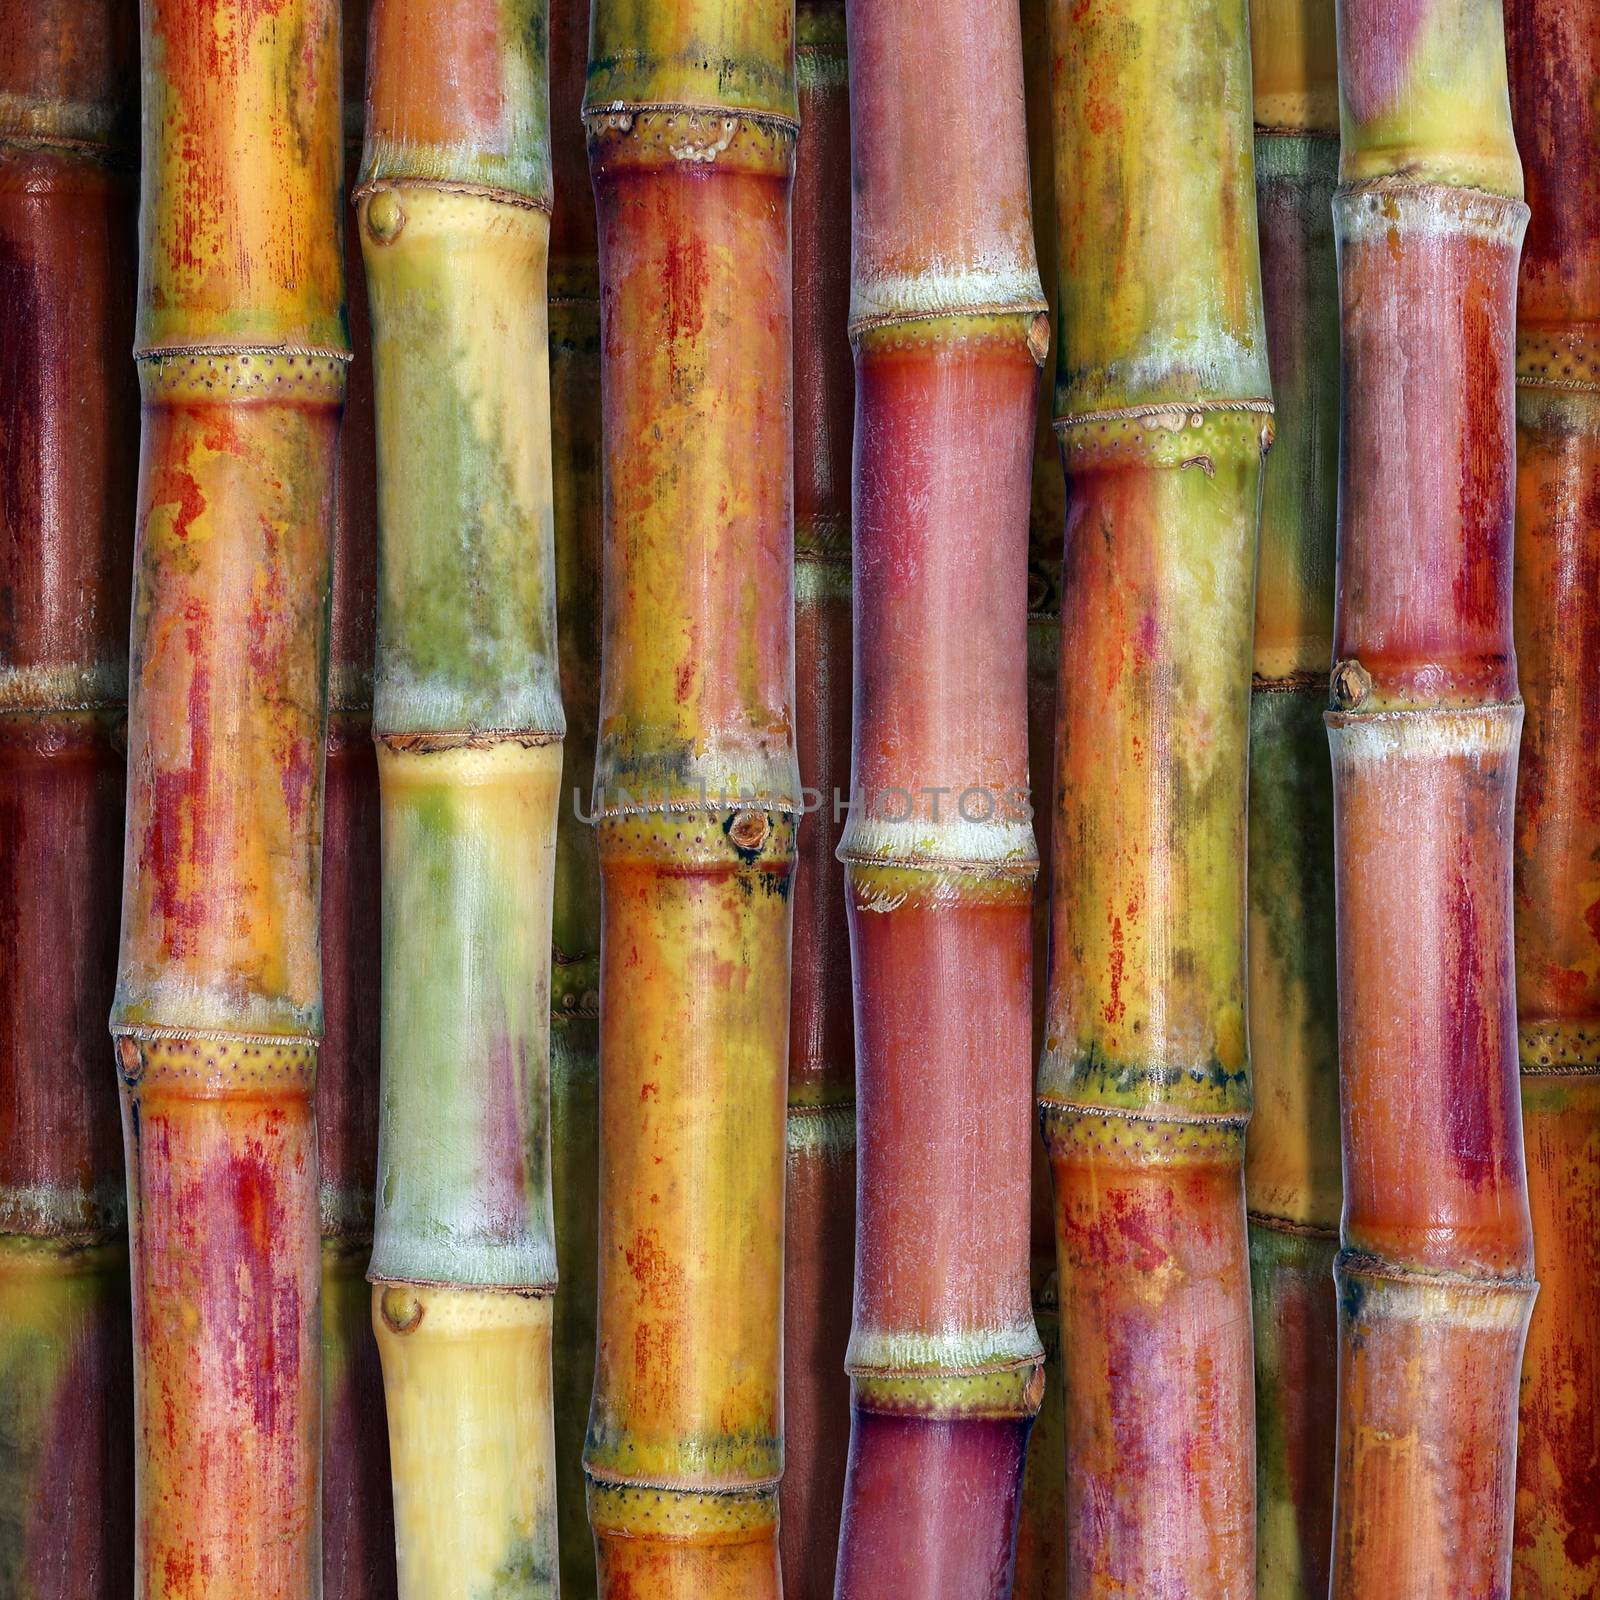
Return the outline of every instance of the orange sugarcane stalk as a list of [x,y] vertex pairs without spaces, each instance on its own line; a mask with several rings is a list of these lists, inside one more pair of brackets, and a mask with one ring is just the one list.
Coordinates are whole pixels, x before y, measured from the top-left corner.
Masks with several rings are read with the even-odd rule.
[[134,577],[122,948],[112,1025],[121,1077],[132,1249],[135,1350],[136,1593],[152,1600],[308,1599],[321,1590],[318,1169],[312,1097],[323,1006],[318,928],[331,532],[346,349],[340,240],[340,28],[335,0],[280,0],[275,6],[147,0],[142,4],[144,164],[136,354],[144,406]]
[[1246,7],[1237,0],[1056,3],[1052,7],[1060,289],[1056,425],[1068,482],[1056,751],[1051,970],[1039,1093],[1055,1188],[1066,1403],[1069,1593],[1075,1596],[1244,1597],[1255,1593],[1252,1345],[1242,1162],[1251,1095],[1245,1007],[1245,804],[1254,568],[1262,457],[1273,436],[1256,234]]
[[95,0],[0,5],[0,1592],[13,1600],[122,1600],[131,1593],[131,1387],[125,1195],[114,1086],[105,1069],[104,1019],[115,975],[116,899],[108,890],[120,860],[125,785],[120,740],[127,690],[126,655],[136,392],[129,359],[134,294],[135,28],[125,8]]
[[789,198],[797,128],[792,4],[787,0],[690,0],[669,8],[632,0],[596,0],[585,111],[598,220],[602,327],[604,508],[602,697],[594,795],[602,882],[599,1317],[595,1387],[585,1459],[602,1594],[616,1600],[777,1596],[779,1589],[776,1489],[781,1469],[782,1242],[792,879],[799,794],[793,711],[791,350]]
[[598,1189],[600,885],[595,830],[584,817],[582,799],[592,785],[599,715],[601,600],[601,458],[600,321],[596,225],[581,110],[587,71],[590,12],[589,0],[551,0],[549,17],[551,134],[554,199],[550,245],[549,298],[555,553],[561,695],[567,723],[563,791],[557,837],[551,992],[551,1082],[553,1199],[560,1286],[553,1330],[557,1502],[562,1600],[592,1600],[596,1593],[595,1550],[587,1518],[582,1457],[595,1368]]
[[854,1317],[848,1356],[854,1414],[835,1595],[978,1600],[1010,1593],[1024,1452],[1043,1383],[1029,1288],[1031,896],[1037,861],[1028,805],[1026,641],[1028,494],[1039,364],[1049,335],[1030,227],[1019,12],[1003,0],[852,0],[848,8],[853,169],[851,326],[857,377],[854,499],[855,695],[850,814],[840,852],[846,867],[857,1030],[859,1173]]
[[[371,344],[358,228],[345,229],[345,264],[352,357],[341,437],[333,562],[321,924],[324,973],[325,1032],[318,1063],[316,1107],[321,1190],[323,1397],[323,1600],[391,1600],[396,1584],[390,1464],[380,1368],[365,1274],[371,1251],[377,1156],[379,1061],[380,831],[377,765],[370,732],[376,589],[376,481]],[[344,174],[348,189],[359,166],[363,130],[367,0],[346,0],[344,7]]]
[[1337,1311],[1333,1277],[1341,1199],[1331,773],[1323,719],[1331,661],[1339,408],[1338,289],[1331,209],[1339,156],[1334,0],[1259,0],[1251,8],[1258,222],[1278,437],[1264,469],[1252,698],[1249,827],[1249,1007],[1254,1106],[1245,1149],[1255,1340],[1258,1590],[1263,1600],[1326,1600],[1330,1552],[1336,1400]]
[[851,692],[850,492],[854,381],[849,340],[849,110],[844,0],[799,0],[797,70],[801,127],[794,192],[794,294],[796,721],[801,777],[809,810],[799,827],[791,1004],[785,1265],[785,1470],[779,1535],[787,1600],[826,1600],[832,1593],[849,1433],[849,1390],[843,1367],[849,1334],[855,1212],[855,1062],[843,867],[836,854],[845,814],[832,802],[848,783]]
[[1344,1208],[1339,1259],[1340,1352],[1332,1594],[1339,1600],[1383,1594],[1456,1600],[1505,1595],[1509,1585],[1518,1373],[1535,1288],[1518,1097],[1512,942],[1512,830],[1521,707],[1512,642],[1514,312],[1519,246],[1527,215],[1509,116],[1501,10],[1497,0],[1340,0],[1339,36],[1342,148],[1334,219],[1339,252],[1343,377],[1337,597],[1330,736],[1334,774]]
[[1594,225],[1600,190],[1594,153],[1600,134],[1600,11],[1588,0],[1514,0],[1506,14],[1511,101],[1531,212],[1520,272],[1516,381],[1517,449],[1514,632],[1526,709],[1519,763],[1514,861],[1517,997],[1525,1152],[1540,1289],[1530,1323],[1522,1371],[1512,1587],[1516,1600],[1574,1600],[1600,1592],[1600,1013],[1600,233]]

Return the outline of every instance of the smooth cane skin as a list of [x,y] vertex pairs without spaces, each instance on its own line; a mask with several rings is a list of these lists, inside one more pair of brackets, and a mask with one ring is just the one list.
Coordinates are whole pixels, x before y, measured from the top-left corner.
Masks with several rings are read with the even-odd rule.
[[1255,549],[1262,460],[1272,429],[1255,217],[1247,24],[1242,4],[1160,7],[1142,2],[1052,9],[1060,291],[1056,423],[1068,485],[1055,759],[1051,971],[1039,1094],[1055,1182],[1065,1392],[1069,1596],[1245,1597],[1254,1592],[1253,1383],[1242,1156],[1251,1098],[1245,1005],[1245,802]]
[[333,0],[198,8],[149,0],[141,8],[144,122],[140,292],[135,348],[144,405],[134,572],[122,946],[112,1024],[121,1081],[133,1264],[136,1502],[135,1592],[144,1600],[239,1600],[265,1592],[305,1600],[321,1591],[319,1450],[321,1446],[318,1173],[312,1097],[322,1015],[319,910],[331,537],[346,350],[340,234],[340,29]]
[[116,892],[126,789],[118,735],[124,715],[137,395],[131,362],[134,263],[136,45],[134,17],[103,0],[0,5],[0,618],[0,1108],[0,1592],[15,1600],[126,1600],[132,1592],[132,1408],[125,1195],[114,1085],[106,1069],[104,1024],[115,972]]
[[887,1594],[981,1600],[1010,1593],[1024,1451],[1043,1385],[1029,1286],[1031,894],[1037,861],[1027,802],[1026,586],[1029,473],[1039,366],[1047,333],[1028,208],[1020,26],[1015,8],[986,4],[848,6],[853,183],[851,331],[856,347],[854,538],[856,649],[851,811],[840,850],[846,869],[856,1020],[859,1148],[855,1299],[849,1352],[853,1423],[835,1592],[843,1600]]
[[1514,628],[1525,714],[1518,779],[1515,849],[1515,920],[1522,1107],[1539,1292],[1531,1320],[1522,1371],[1512,1587],[1516,1600],[1576,1600],[1600,1590],[1600,1164],[1600,695],[1600,267],[1600,238],[1592,220],[1600,200],[1600,176],[1587,156],[1600,132],[1594,99],[1600,87],[1600,12],[1585,0],[1516,0],[1505,12],[1513,118],[1524,164],[1530,209],[1518,294],[1517,447]]
[[1511,636],[1514,316],[1518,251],[1527,215],[1506,100],[1500,6],[1492,0],[1440,0],[1401,12],[1372,0],[1342,0],[1339,23],[1342,153],[1334,211],[1340,275],[1343,383],[1338,590],[1330,735],[1334,775],[1344,1209],[1339,1264],[1340,1350],[1332,1596],[1352,1600],[1381,1592],[1413,1600],[1486,1600],[1509,1592],[1518,1366],[1535,1288],[1518,1097],[1512,947],[1513,802],[1522,712]]
[[382,1362],[392,1456],[399,1593],[403,1600],[535,1599],[555,1594],[558,1576],[550,1302],[556,1287],[550,1140],[550,957],[563,726],[558,679],[546,275],[551,199],[545,8],[535,0],[375,0],[359,215],[371,311],[378,448],[379,568],[374,721],[383,817],[382,1101],[371,1307]]
[[552,1299],[548,1293],[525,1294],[390,1283],[377,1289],[373,1321],[382,1361],[393,1458],[399,1589],[403,1596],[542,1597],[556,1595],[554,1449],[550,1338]]
[[776,1491],[782,1464],[783,1229],[791,910],[799,790],[794,727],[791,350],[789,197],[797,132],[793,8],[782,0],[699,0],[667,8],[643,0],[602,0],[594,7],[585,116],[599,232],[604,490],[602,687],[594,795],[602,885],[598,1354],[585,1460],[602,1595],[619,1600],[755,1600],[780,1593]]
[[600,885],[595,828],[587,821],[586,800],[592,785],[599,713],[601,600],[600,321],[596,227],[581,109],[587,74],[590,9],[588,0],[550,0],[551,137],[554,184],[549,281],[552,444],[559,658],[562,700],[567,726],[557,842],[551,995],[551,1085],[553,1197],[560,1284],[553,1329],[557,1501],[562,1600],[594,1600],[597,1585],[594,1544],[586,1512],[582,1456],[594,1376],[597,1295]]
[[1254,1102],[1246,1149],[1256,1373],[1257,1583],[1262,1600],[1325,1600],[1328,1582],[1335,1442],[1337,1319],[1333,1274],[1341,1200],[1331,770],[1323,720],[1332,650],[1339,396],[1338,299],[1332,209],[1339,151],[1333,0],[1278,0],[1251,6],[1258,222],[1278,436],[1264,470],[1252,696],[1249,816],[1249,1006]]

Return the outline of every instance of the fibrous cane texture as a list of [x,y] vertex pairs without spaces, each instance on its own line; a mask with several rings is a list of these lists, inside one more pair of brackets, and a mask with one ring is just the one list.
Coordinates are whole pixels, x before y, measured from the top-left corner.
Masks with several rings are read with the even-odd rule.
[[756,1600],[779,1593],[776,1490],[782,1464],[782,1271],[791,907],[799,794],[793,711],[791,350],[789,198],[797,133],[793,9],[788,0],[694,0],[669,8],[632,0],[597,0],[585,111],[599,231],[604,488],[602,685],[595,804],[602,885],[598,1357],[585,1461],[602,1596]]
[[1517,455],[1514,630],[1525,716],[1519,762],[1514,854],[1518,1032],[1526,1163],[1540,1291],[1532,1313],[1522,1371],[1512,1589],[1518,1600],[1573,1600],[1600,1592],[1600,227],[1600,169],[1593,158],[1600,129],[1600,11],[1590,0],[1513,0],[1506,12],[1511,101],[1531,212],[1520,272],[1516,377]]
[[849,1389],[844,1367],[850,1320],[855,1208],[855,1063],[843,868],[835,853],[845,818],[835,799],[848,784],[851,680],[850,499],[854,383],[849,338],[849,112],[844,0],[801,0],[797,12],[797,72],[801,123],[794,198],[795,565],[797,742],[807,813],[799,826],[789,1067],[784,1350],[785,1467],[780,1534],[786,1600],[826,1600],[832,1591],[849,1431]]
[[319,909],[331,533],[346,349],[340,240],[340,28],[335,0],[283,0],[276,6],[146,0],[141,9],[144,138],[139,301],[135,345],[144,409],[135,548],[121,960],[112,1023],[121,1078],[132,1253],[135,1354],[136,1592],[149,1600],[309,1599],[321,1591],[318,1163],[312,1099],[322,1012]]
[[1005,2],[848,5],[853,193],[851,326],[857,377],[853,515],[855,636],[851,808],[843,840],[856,1014],[859,1150],[855,1297],[851,1338],[852,1432],[835,1594],[846,1600],[882,1595],[973,1600],[1010,1594],[1025,1446],[1043,1383],[1029,1284],[1031,896],[1037,861],[1028,805],[1026,639],[1028,498],[1038,371],[1049,335],[1030,226],[1019,13]]
[[122,754],[137,395],[129,354],[134,296],[134,20],[124,7],[99,0],[0,5],[0,1592],[13,1600],[123,1600],[131,1594],[132,1419],[125,1196],[114,1081],[106,1070],[104,1022],[114,980],[118,881],[124,810]]
[[1518,1095],[1512,947],[1512,828],[1521,708],[1511,636],[1514,316],[1519,245],[1527,215],[1508,110],[1499,0],[1440,0],[1402,11],[1387,0],[1340,0],[1339,35],[1342,147],[1335,219],[1341,294],[1343,401],[1333,708],[1328,715],[1334,777],[1344,1206],[1338,1267],[1340,1339],[1332,1594],[1340,1600],[1386,1592],[1420,1600],[1502,1597],[1509,1585],[1518,1370],[1534,1289]]
[[1258,227],[1278,437],[1264,469],[1251,717],[1249,823],[1249,1015],[1254,1107],[1246,1147],[1256,1377],[1257,1583],[1262,1600],[1326,1600],[1333,1486],[1337,1324],[1333,1271],[1341,1199],[1331,771],[1323,719],[1331,661],[1339,403],[1338,294],[1331,207],[1339,149],[1333,0],[1258,0],[1251,8]]
[[549,1125],[550,946],[563,727],[557,666],[546,278],[551,199],[545,6],[538,0],[375,0],[370,31],[367,126],[358,204],[371,310],[378,446],[379,594],[374,715],[383,816],[383,1068],[377,1218],[370,1279],[389,1419],[400,1591],[403,1600],[550,1595],[558,1583],[551,1333],[555,1282]]
[[1238,2],[1058,4],[1052,10],[1060,293],[1056,424],[1068,483],[1057,711],[1050,982],[1039,1095],[1054,1177],[1066,1404],[1068,1594],[1242,1597],[1255,1593],[1252,1341],[1242,1159],[1251,1099],[1245,1004],[1245,807],[1254,566],[1262,457],[1273,436],[1256,233],[1247,18]]

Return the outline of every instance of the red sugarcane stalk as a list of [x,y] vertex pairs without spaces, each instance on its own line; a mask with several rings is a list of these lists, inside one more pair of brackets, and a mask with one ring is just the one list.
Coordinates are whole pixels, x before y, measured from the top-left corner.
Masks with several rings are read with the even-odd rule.
[[1026,620],[1028,494],[1039,364],[1048,338],[1029,217],[1019,14],[1005,2],[857,3],[848,6],[854,199],[851,322],[857,366],[854,520],[856,650],[851,812],[844,839],[857,1023],[859,1165],[855,1310],[849,1354],[854,1419],[836,1588],[840,1600],[885,1595],[971,1599],[1009,1594],[1024,1450],[1043,1384],[1029,1288],[1031,893],[1037,863],[1027,801]]
[[1511,630],[1514,316],[1519,247],[1527,215],[1509,117],[1499,5],[1439,0],[1403,12],[1389,0],[1342,0],[1338,24],[1342,142],[1335,220],[1340,276],[1343,383],[1337,589],[1330,733],[1334,778],[1344,1207],[1337,1272],[1340,1298],[1339,1411],[1331,1594],[1343,1600],[1383,1593],[1435,1600],[1484,1600],[1505,1595],[1509,1579],[1518,1370],[1535,1288],[1518,1093],[1513,977],[1511,840],[1521,708]]
[[1517,441],[1514,630],[1525,716],[1519,764],[1514,858],[1518,1017],[1524,1134],[1540,1293],[1533,1310],[1522,1371],[1512,1590],[1519,1600],[1573,1600],[1600,1592],[1600,1148],[1600,229],[1600,170],[1593,157],[1600,131],[1600,14],[1592,0],[1515,0],[1506,11],[1511,101],[1531,207],[1518,292]]
[[122,753],[137,394],[129,359],[134,291],[134,29],[127,8],[97,0],[0,6],[0,1592],[14,1600],[120,1600],[131,1592],[131,1377],[123,1171],[113,1085],[105,1069],[103,1021],[113,985],[124,788]]

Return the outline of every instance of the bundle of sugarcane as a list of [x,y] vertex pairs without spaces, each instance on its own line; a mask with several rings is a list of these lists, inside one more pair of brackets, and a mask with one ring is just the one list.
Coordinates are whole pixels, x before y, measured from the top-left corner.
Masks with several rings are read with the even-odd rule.
[[835,854],[845,817],[832,799],[848,782],[851,691],[850,486],[854,385],[849,340],[849,113],[844,0],[798,0],[797,76],[801,125],[794,191],[794,291],[796,720],[801,779],[811,810],[799,827],[789,1062],[788,1166],[785,1241],[785,1464],[780,1541],[788,1600],[819,1600],[832,1592],[849,1431],[849,1394],[844,1362],[849,1332],[855,1208],[855,1077],[849,954],[842,865]]
[[553,491],[560,685],[567,730],[564,745],[565,781],[557,834],[551,991],[551,1126],[554,1217],[561,1293],[556,1298],[553,1337],[556,1467],[561,1592],[565,1600],[589,1600],[597,1593],[594,1545],[586,1514],[582,1455],[595,1366],[596,1306],[599,1027],[598,1023],[599,879],[595,832],[584,815],[583,799],[592,781],[599,711],[601,582],[600,329],[596,230],[581,109],[587,73],[590,9],[588,0],[549,0],[551,147],[554,188],[549,271],[550,380],[554,481]]
[[599,227],[605,492],[602,699],[595,802],[602,883],[599,1318],[595,1388],[585,1460],[602,1595],[750,1598],[779,1592],[775,1488],[781,1469],[782,1242],[792,876],[799,795],[793,725],[789,198],[797,126],[790,0],[691,0],[675,7],[597,0],[585,111]]
[[1593,224],[1600,188],[1594,153],[1600,133],[1600,12],[1590,0],[1516,0],[1507,11],[1511,104],[1532,208],[1520,273],[1516,378],[1518,446],[1513,630],[1526,713],[1520,753],[1514,859],[1518,1019],[1526,1161],[1540,1292],[1531,1317],[1522,1373],[1512,1593],[1526,1600],[1573,1600],[1600,1592],[1600,1505],[1594,1489],[1600,1465],[1600,694],[1600,275],[1600,233]]
[[1198,0],[1181,5],[1057,2],[1052,9],[1060,279],[1057,425],[1068,482],[1056,754],[1051,969],[1039,1095],[1055,1183],[1067,1429],[1068,1558],[1073,1594],[1246,1596],[1255,1588],[1252,1354],[1242,1155],[1251,1097],[1245,1011],[1245,805],[1254,565],[1261,462],[1272,432],[1255,222],[1246,8],[1236,0]]
[[104,1026],[115,966],[116,898],[105,891],[120,863],[125,778],[118,742],[126,694],[126,651],[137,406],[129,349],[133,306],[134,27],[132,14],[103,0],[52,0],[47,5],[0,5],[0,837],[0,1437],[0,1592],[14,1600],[110,1600],[130,1594],[132,1419],[124,1188],[113,1079],[106,1069]]
[[[376,571],[376,496],[371,351],[359,230],[351,226],[344,243],[352,358],[341,439],[333,565],[321,924],[325,1026],[318,1064],[316,1103],[321,1191],[323,1408],[323,1579],[325,1600],[386,1600],[395,1593],[395,1560],[388,1442],[366,1272],[371,1250],[377,1150],[379,1055],[379,794],[371,720]],[[343,20],[345,175],[347,185],[359,163],[364,112],[367,0],[345,0]]]
[[1258,0],[1251,8],[1256,134],[1257,205],[1267,326],[1279,431],[1264,474],[1251,713],[1249,836],[1249,1010],[1255,1108],[1245,1147],[1255,1339],[1258,1589],[1264,1600],[1326,1599],[1331,1531],[1336,1383],[1337,1312],[1333,1280],[1340,1193],[1331,773],[1323,715],[1331,666],[1339,372],[1337,275],[1332,226],[1338,123],[1333,0]]
[[1340,1366],[1332,1592],[1337,1597],[1395,1594],[1461,1599],[1504,1595],[1509,1580],[1518,1372],[1534,1287],[1516,1066],[1511,907],[1513,803],[1521,713],[1511,632],[1514,316],[1519,245],[1527,214],[1509,118],[1501,10],[1495,0],[1433,0],[1400,16],[1388,0],[1340,0],[1341,182],[1335,203],[1344,369],[1335,658],[1329,728],[1334,774],[1344,1211],[1339,1259]]
[[852,804],[844,839],[858,1040],[859,1168],[855,1306],[849,1353],[853,1422],[836,1592],[840,1596],[983,1597],[1009,1594],[1024,1452],[1043,1383],[1029,1288],[1031,894],[1037,863],[1027,801],[1026,639],[1028,496],[1038,369],[1049,336],[1030,228],[1019,13],[1004,0],[852,3],[849,8],[851,138],[854,168],[851,333],[856,347],[857,413],[853,515],[856,613]]
[[371,309],[378,449],[379,599],[374,722],[382,800],[383,1038],[378,1205],[370,1276],[389,1418],[400,1592],[408,1600],[553,1593],[557,1568],[551,1354],[554,1255],[549,1138],[550,939],[563,725],[556,653],[546,278],[550,202],[545,13],[541,0],[376,0],[372,16],[366,138],[358,205]]
[[340,241],[340,32],[335,0],[288,0],[271,10],[230,0],[207,7],[143,0],[144,164],[137,354],[144,406],[134,577],[122,949],[112,1023],[121,1075],[133,1263],[137,1592],[170,1600],[314,1596],[321,1588],[318,1171],[312,1096],[322,1009],[318,927],[330,554],[345,349]]

